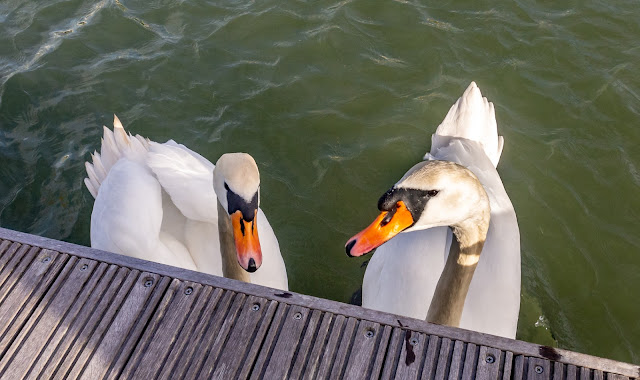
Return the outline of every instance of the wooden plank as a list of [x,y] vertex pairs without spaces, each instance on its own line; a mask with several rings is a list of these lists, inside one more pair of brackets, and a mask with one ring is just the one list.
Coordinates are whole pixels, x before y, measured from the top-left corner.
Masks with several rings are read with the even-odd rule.
[[[11,241],[5,240],[0,239],[0,258],[3,256],[7,249],[7,248],[13,244],[18,244],[20,243],[15,243]],[[0,263],[2,263],[5,261],[0,260]],[[0,268],[1,270],[1,266]]]
[[[32,379],[37,377],[46,371],[47,366],[61,359],[62,355],[58,352],[64,351],[68,344],[65,347],[65,340],[74,335],[74,326],[82,322],[82,311],[86,308],[90,308],[90,295],[104,290],[99,287],[99,281],[102,277],[109,266],[104,263],[99,263],[91,260],[81,259],[80,264],[80,271],[87,271],[91,276],[68,312],[61,321],[52,336],[48,343],[32,366],[31,371],[28,378]],[[51,372],[47,375],[45,373],[45,377],[51,377]],[[114,265],[112,273],[116,273]]]
[[266,369],[270,358],[272,349],[277,341],[278,335],[288,313],[289,306],[283,303],[279,303],[273,318],[271,321],[271,325],[267,334],[262,344],[262,348],[254,364],[253,370],[250,376],[251,379],[260,379],[264,377],[262,375]]
[[380,378],[382,373],[382,369],[385,361],[387,349],[388,349],[392,332],[394,330],[392,326],[384,325],[381,336],[379,339],[379,344],[375,352],[375,356],[373,364],[371,368],[371,374],[370,378]]
[[[34,260],[28,263],[29,265],[20,277],[20,281],[14,285],[0,307],[0,326],[4,327],[0,344],[0,356],[4,356],[15,338],[21,331],[23,325],[32,314],[40,299],[46,291],[66,262],[68,255],[46,250],[38,251],[30,248],[29,253],[37,253]],[[32,255],[28,255],[23,259],[14,272],[17,276]]]
[[[622,375],[611,373],[607,373],[607,380],[629,380],[629,377],[624,376]],[[640,372],[638,375],[638,378],[640,378]]]
[[[153,314],[156,307],[162,298],[171,281],[169,277],[154,277],[151,273],[143,272],[123,303],[122,309],[116,315],[92,359],[89,365],[94,365],[102,370],[104,363],[110,363],[110,367],[106,373],[106,379],[121,379],[121,374],[146,327]],[[82,377],[93,378],[91,374],[87,374],[86,369]],[[100,351],[114,355],[109,358]],[[100,358],[95,360],[96,356]]]
[[592,376],[592,372],[590,368],[581,367],[579,368],[580,380],[591,380]]
[[399,359],[402,352],[403,346],[405,343],[405,330],[400,328],[393,328],[391,335],[382,370],[382,374],[381,378],[386,379],[394,378],[396,373],[397,368]]
[[335,321],[335,316],[334,314],[318,311],[320,314],[320,325],[310,347],[311,350],[303,370],[303,379],[316,379],[321,359],[326,351],[326,347],[331,329]]
[[289,374],[290,378],[297,379],[302,378],[310,358],[310,353],[312,348],[315,344],[317,338],[320,333],[319,328],[324,313],[317,310],[313,310],[307,321],[307,326],[303,336],[302,336],[295,359]]
[[505,354],[504,363],[504,367],[502,375],[502,379],[505,380],[510,380],[512,379],[512,375],[514,363],[514,356],[512,352],[508,351]]
[[493,348],[484,346],[480,346],[479,353],[476,375],[478,379],[490,380],[494,380],[499,378],[500,372],[500,367],[502,356],[502,352],[500,350]]
[[331,325],[318,367],[317,377],[321,379],[328,379],[330,375],[333,364],[335,360],[340,339],[346,326],[347,318],[343,315],[334,316],[332,325]]
[[[16,243],[12,245],[6,255],[1,258],[6,259],[9,261],[5,264],[0,272],[0,305],[4,303],[5,299],[22,276],[35,257],[40,251],[40,247],[31,247],[27,245],[21,245]],[[0,324],[0,328],[6,327],[6,324]],[[4,332],[4,330],[0,330],[0,334]]]
[[523,380],[525,375],[525,357],[522,355],[518,355],[514,358],[513,375],[513,380]]
[[[441,343],[441,338],[434,335],[425,336],[426,349],[425,356],[423,362],[422,374],[420,378],[425,380],[429,380],[433,379],[436,375],[436,373],[439,355]],[[473,370],[475,371],[475,367]]]
[[220,327],[228,309],[234,297],[234,293],[220,289],[214,289],[209,297],[202,300],[203,306],[203,310],[201,314],[194,322],[195,325],[190,339],[184,350],[178,359],[169,379],[177,378],[175,379],[195,378],[195,374],[188,378],[186,373],[194,368],[199,368],[206,358],[206,351],[211,344],[215,336],[215,326]]
[[122,287],[128,285],[124,283],[131,271],[127,268],[119,268],[114,265],[110,265],[105,273],[100,279],[96,288],[91,294],[86,304],[82,308],[77,318],[69,328],[68,332],[46,365],[44,371],[40,377],[44,379],[55,378],[63,378],[67,376],[71,367],[78,360],[86,360],[86,356],[90,355],[91,348],[85,349],[99,322],[109,317],[109,313],[119,306],[113,302],[117,293]]
[[330,378],[334,379],[339,378],[343,378],[343,374],[346,368],[347,359],[350,353],[354,338],[354,333],[358,325],[358,319],[349,316],[346,321],[346,326],[340,338],[339,344],[336,355],[336,359],[333,363],[333,369],[332,367]]
[[[6,374],[8,365],[15,362],[13,359],[17,351],[23,348],[23,343],[28,337],[31,330],[40,318],[44,308],[51,300],[53,296],[64,281],[67,275],[78,259],[72,256],[66,263],[62,269],[60,275],[53,277],[51,286],[43,291],[44,293],[41,301],[36,302],[34,309],[28,315],[12,340],[10,344],[6,349],[0,361],[0,377]],[[21,357],[16,359],[18,365],[21,367],[35,359],[34,357],[28,358],[31,360],[23,361]],[[13,378],[24,377],[28,368],[22,368],[23,371],[13,376],[8,376]],[[33,354],[32,350],[26,354]]]
[[129,358],[122,376],[144,379],[156,378],[158,373],[166,363],[168,354],[171,350],[174,343],[180,335],[191,308],[202,286],[198,284],[173,279],[153,315],[134,351],[133,355]]
[[537,358],[529,358],[528,360],[527,379],[536,380],[546,380],[552,378],[552,367],[550,361],[548,360]]
[[[276,303],[268,301],[257,297],[251,296],[246,299],[246,301],[236,321],[231,330],[225,346],[214,365],[213,378],[226,379],[247,377],[263,340],[265,336],[272,317],[277,307]],[[244,377],[239,374],[240,371],[244,372]]]
[[238,378],[245,379],[249,378],[253,368],[253,364],[257,359],[259,353],[262,348],[262,344],[258,343],[264,341],[278,306],[278,302],[264,300],[266,302],[266,311],[262,319],[252,344],[249,351],[246,356],[245,363],[241,368],[241,371]]
[[[91,377],[95,379],[104,377],[116,355],[118,345],[122,345],[122,335],[128,334],[126,323],[114,323],[117,318],[122,319],[132,313],[141,302],[141,298],[146,300],[145,296],[153,286],[145,287],[142,283],[145,275],[136,270],[130,272],[114,296],[110,305],[104,309],[104,313],[95,327],[86,343],[82,344],[83,349],[73,361],[73,365],[67,374],[69,378]],[[157,284],[158,275],[148,276],[154,279],[153,284]],[[146,291],[140,291],[142,286]]]
[[75,257],[71,257],[29,319],[22,328],[12,345],[0,362],[0,374],[12,378],[22,378],[26,377],[46,346],[50,344],[49,340],[59,327],[63,319],[67,316],[69,309],[78,296],[97,263],[92,260],[83,259],[79,260]]
[[286,379],[292,365],[292,359],[305,329],[310,312],[308,309],[297,306],[289,307],[281,327],[269,356],[266,367],[260,376],[270,379]]
[[217,334],[204,363],[198,374],[198,378],[212,378],[212,373],[215,369],[215,364],[221,353],[226,346],[230,333],[238,318],[247,300],[247,295],[240,293],[235,296],[234,301]]
[[[196,342],[198,337],[193,334],[199,322],[203,318],[203,314],[208,300],[213,296],[214,289],[208,286],[202,286],[195,296],[195,300],[187,317],[182,331],[177,337],[169,353],[165,363],[161,371],[158,375],[158,379],[170,379],[175,378],[175,373],[176,366],[181,356],[185,355],[193,350]],[[222,291],[218,288],[215,297],[219,297]]]
[[448,377],[448,373],[450,366],[450,359],[452,356],[454,342],[450,338],[443,337],[441,340],[440,350],[436,369],[435,380],[444,380]]
[[420,378],[422,370],[422,365],[426,354],[425,352],[428,348],[428,337],[424,334],[419,333],[408,330],[404,330],[404,342],[401,343],[401,350],[394,376],[395,378],[404,379],[416,379]]
[[368,321],[362,321],[359,325],[355,335],[350,354],[347,361],[347,365],[343,377],[347,379],[369,379],[375,377],[373,373],[374,360],[378,357],[376,354],[381,344],[384,332],[384,327],[376,323]]
[[604,375],[603,371],[599,370],[594,370],[593,373],[593,380],[604,380]]
[[570,365],[567,365],[566,371],[567,369],[566,376],[566,380],[577,380],[577,367],[574,365]]
[[[4,269],[8,262],[15,258],[16,253],[23,245],[19,243],[13,242],[6,240],[1,240],[0,249],[0,288],[4,280],[8,274],[2,276],[2,272],[4,272]],[[28,251],[29,246],[24,246],[23,251],[24,252]]]
[[463,341],[458,340],[454,341],[453,350],[450,363],[449,373],[446,379],[457,380],[461,378],[464,366],[464,359],[466,351],[466,345]]
[[553,380],[565,380],[565,365],[561,363],[557,362],[554,362],[553,367]]

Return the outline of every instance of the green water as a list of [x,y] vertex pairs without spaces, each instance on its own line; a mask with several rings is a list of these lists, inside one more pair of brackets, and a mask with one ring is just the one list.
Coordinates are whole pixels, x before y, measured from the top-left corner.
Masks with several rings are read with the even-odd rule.
[[3,0],[0,4],[0,226],[89,246],[89,222],[93,199],[83,184],[84,162],[99,145],[102,124],[110,124],[115,112],[129,130],[160,142],[173,138],[214,161],[224,152],[245,151],[256,157],[262,176],[262,205],[278,237],[294,291],[347,302],[362,282],[364,259],[348,259],[342,244],[375,217],[377,198],[430,148],[430,135],[472,79],[495,104],[499,130],[506,138],[499,171],[519,217],[522,251],[522,306],[518,338],[640,364],[640,148],[640,8],[635,1],[582,2],[518,1],[443,1],[424,4],[413,1],[349,1],[335,2],[271,1],[31,1]]

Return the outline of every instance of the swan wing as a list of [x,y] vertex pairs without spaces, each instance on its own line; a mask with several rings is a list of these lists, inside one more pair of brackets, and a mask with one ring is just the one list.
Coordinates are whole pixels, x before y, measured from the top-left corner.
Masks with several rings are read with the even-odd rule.
[[149,169],[137,162],[125,158],[121,158],[111,166],[107,176],[102,181],[94,205],[91,218],[91,243],[92,247],[143,259],[195,270],[195,266],[189,254],[181,243],[171,236],[161,232],[163,217],[161,187]]
[[171,140],[163,144],[151,142],[149,148],[149,152],[146,159],[146,163],[153,172],[164,190],[168,194],[175,205],[186,218],[203,222],[217,223],[217,198],[213,188],[213,173],[214,165],[203,157],[182,145]]

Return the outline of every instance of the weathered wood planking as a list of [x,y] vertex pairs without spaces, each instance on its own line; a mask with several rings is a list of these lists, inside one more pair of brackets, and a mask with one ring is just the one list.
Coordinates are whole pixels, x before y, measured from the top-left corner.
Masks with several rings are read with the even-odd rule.
[[640,378],[639,366],[464,330],[451,328],[294,293],[280,291],[144,261],[0,228],[0,378],[139,379],[236,379],[369,379],[378,378],[443,380],[447,379],[536,380],[618,380]]

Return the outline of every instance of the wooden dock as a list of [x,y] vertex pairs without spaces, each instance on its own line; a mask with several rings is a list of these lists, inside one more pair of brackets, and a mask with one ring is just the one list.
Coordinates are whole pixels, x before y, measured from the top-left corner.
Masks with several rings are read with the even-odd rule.
[[454,328],[446,327],[291,292],[285,292],[158,264],[0,228],[0,379],[77,379],[208,379],[375,379],[514,379],[595,380],[640,378],[640,366]]

